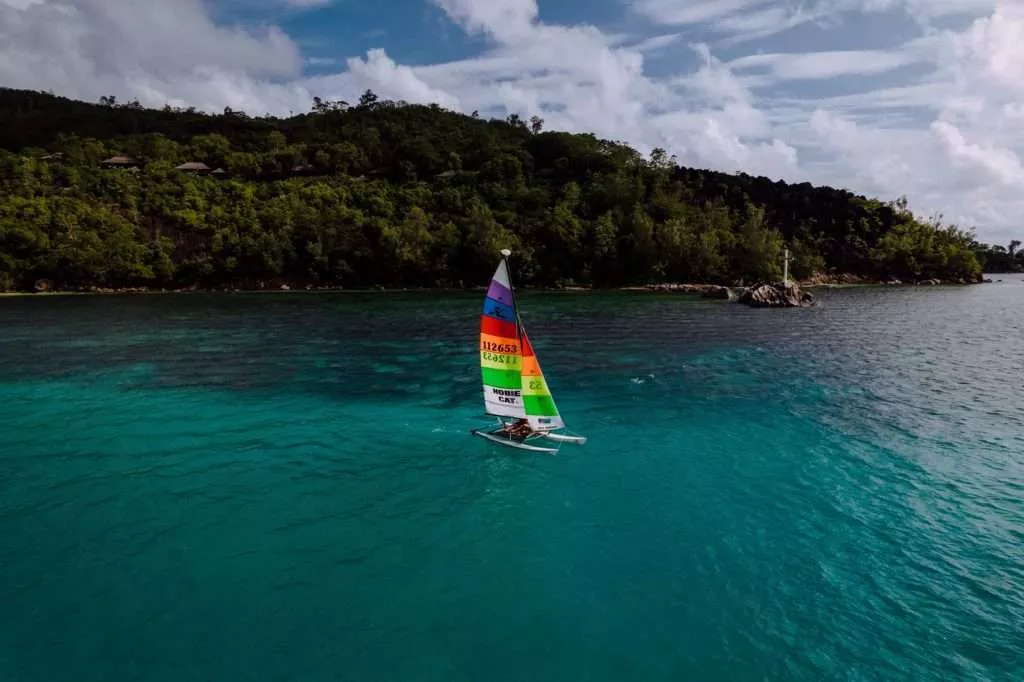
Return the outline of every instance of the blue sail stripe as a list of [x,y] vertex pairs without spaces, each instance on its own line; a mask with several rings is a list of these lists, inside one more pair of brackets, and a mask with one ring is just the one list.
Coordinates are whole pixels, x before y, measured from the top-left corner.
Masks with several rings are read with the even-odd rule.
[[510,306],[489,297],[486,297],[484,305],[483,314],[505,322],[515,322],[516,320],[514,309]]

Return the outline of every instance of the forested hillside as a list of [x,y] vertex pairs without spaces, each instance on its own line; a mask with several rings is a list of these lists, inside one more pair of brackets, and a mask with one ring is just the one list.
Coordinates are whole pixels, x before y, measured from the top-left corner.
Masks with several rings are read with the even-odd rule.
[[345,286],[470,286],[486,284],[501,247],[515,250],[518,282],[530,286],[592,285],[611,286],[667,281],[746,282],[780,276],[782,248],[791,249],[796,277],[831,271],[873,278],[978,280],[981,257],[1023,265],[1020,254],[978,245],[967,231],[915,218],[902,202],[885,203],[840,190],[680,167],[660,149],[646,159],[628,146],[587,135],[543,131],[542,120],[484,120],[431,107],[379,100],[369,91],[356,103],[314,101],[310,112],[285,119],[251,117],[240,111],[209,115],[190,110],[149,110],[109,98],[93,105],[36,92],[0,90],[0,243],[0,289],[32,289],[41,281],[58,288],[98,287]]

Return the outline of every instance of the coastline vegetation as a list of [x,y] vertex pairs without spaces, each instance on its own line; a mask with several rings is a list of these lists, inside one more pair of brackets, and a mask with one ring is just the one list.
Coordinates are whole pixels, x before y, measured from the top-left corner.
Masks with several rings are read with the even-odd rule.
[[0,89],[0,291],[138,288],[419,287],[463,287],[486,283],[500,247],[516,250],[516,280],[526,286],[628,286],[672,281],[735,284],[781,278],[782,249],[790,249],[794,278],[847,275],[878,281],[980,281],[982,271],[1024,270],[1024,255],[1015,241],[1008,248],[978,244],[971,231],[914,216],[903,199],[886,203],[838,189],[681,167],[660,148],[646,158],[627,145],[586,135],[544,131],[540,118],[489,120],[426,106],[380,100],[369,90],[354,104],[314,99],[311,111],[286,118],[254,117],[228,109],[218,115],[168,107],[159,111],[105,97],[95,105],[43,93]]

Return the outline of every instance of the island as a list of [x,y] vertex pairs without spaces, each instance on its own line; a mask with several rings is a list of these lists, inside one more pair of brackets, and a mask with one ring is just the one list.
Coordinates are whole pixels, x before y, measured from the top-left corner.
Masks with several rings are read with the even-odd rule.
[[355,103],[314,99],[309,111],[282,119],[226,109],[216,114],[181,108],[148,109],[110,96],[92,104],[39,92],[0,88],[0,291],[206,290],[443,287],[475,287],[487,282],[498,250],[510,247],[517,281],[526,287],[585,288],[642,287],[676,281],[743,288],[782,280],[783,251],[791,253],[791,277],[802,282],[979,282],[986,264],[1013,269],[1024,265],[1017,241],[1007,248],[979,244],[970,230],[913,215],[905,198],[885,202],[840,189],[683,167],[662,148],[645,157],[625,143],[545,129],[541,118],[486,119],[430,106],[382,100],[368,90]]

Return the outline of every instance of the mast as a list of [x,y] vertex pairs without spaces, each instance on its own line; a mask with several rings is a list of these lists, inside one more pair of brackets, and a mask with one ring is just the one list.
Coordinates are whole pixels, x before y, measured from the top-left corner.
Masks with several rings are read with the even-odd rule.
[[788,288],[789,255],[789,251],[787,247],[784,252],[784,273],[783,286]]
[[512,252],[508,249],[502,249],[500,253],[505,266],[509,284],[509,289],[512,295],[517,335],[517,339],[519,343],[520,353],[522,352],[522,329],[518,307],[518,303],[512,279],[510,265],[508,260]]

